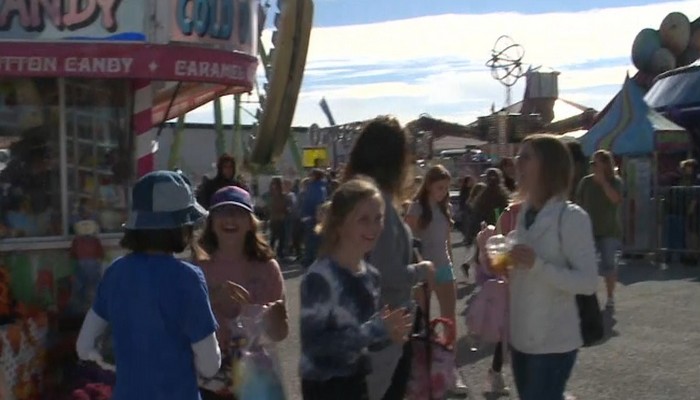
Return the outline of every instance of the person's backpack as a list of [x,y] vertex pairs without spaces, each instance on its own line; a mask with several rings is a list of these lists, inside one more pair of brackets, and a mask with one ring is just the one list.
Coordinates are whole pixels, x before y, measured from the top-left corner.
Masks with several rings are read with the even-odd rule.
[[466,321],[468,332],[482,342],[491,343],[507,342],[509,326],[508,284],[504,280],[498,279],[490,279],[485,282],[480,290],[475,296],[467,310]]
[[493,275],[488,266],[489,262],[486,250],[486,241],[497,233],[495,226],[482,223],[482,229],[477,236],[477,282],[482,282],[480,290],[473,298],[467,307],[466,324],[470,336],[482,342],[489,343],[508,342],[509,324],[509,287],[507,282]]

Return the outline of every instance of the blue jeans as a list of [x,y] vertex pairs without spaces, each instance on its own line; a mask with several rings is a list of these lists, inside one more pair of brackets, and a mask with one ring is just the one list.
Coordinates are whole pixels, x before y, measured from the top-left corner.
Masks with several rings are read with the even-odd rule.
[[667,215],[665,221],[665,245],[670,250],[680,250],[685,248],[685,231],[686,223],[684,217],[679,215]]
[[617,272],[618,262],[618,252],[621,248],[621,242],[619,239],[612,237],[597,237],[595,240],[595,246],[599,256],[599,274],[604,277],[613,275]]
[[565,388],[576,360],[578,350],[565,353],[545,354],[526,354],[511,348],[513,374],[517,390],[521,400],[563,400]]
[[101,279],[102,271],[102,261],[95,259],[85,259],[81,260],[77,260],[74,278],[74,286],[72,296],[72,305],[76,312],[82,313],[88,310],[91,306],[94,300],[94,294]]

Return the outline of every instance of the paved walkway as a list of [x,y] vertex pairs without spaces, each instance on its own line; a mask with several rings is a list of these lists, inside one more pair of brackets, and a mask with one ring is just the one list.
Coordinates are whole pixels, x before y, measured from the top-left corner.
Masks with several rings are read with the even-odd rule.
[[[700,268],[672,267],[664,271],[647,264],[629,262],[620,269],[620,284],[616,297],[616,309],[614,313],[605,313],[608,334],[605,340],[599,345],[581,350],[568,390],[580,400],[630,399],[639,400],[679,400],[700,399]],[[464,338],[458,349],[458,362],[472,389],[473,398],[484,399],[512,398],[517,400],[517,395],[499,397],[487,393],[486,372],[490,366],[492,350],[471,352]],[[507,381],[512,382],[509,368],[505,366]],[[464,293],[469,292],[470,285],[462,283]],[[604,291],[601,283],[600,299],[604,300]]]
[[[580,400],[685,400],[700,399],[700,268],[673,266],[665,270],[640,262],[629,261],[620,269],[620,284],[616,298],[616,313],[606,315],[609,334],[605,341],[597,346],[581,350],[568,390]],[[301,271],[290,267],[285,271],[291,328],[289,337],[279,349],[284,372],[289,400],[300,399],[297,366],[299,350],[298,325],[298,293]],[[461,372],[470,386],[472,399],[517,399],[516,395],[501,397],[487,393],[486,376],[493,352],[489,347],[472,351],[464,335],[466,330],[463,317],[459,317],[458,324],[459,337],[457,359]],[[472,282],[459,275],[459,310],[462,310],[475,289]],[[455,258],[462,259],[466,258],[466,248],[456,247]],[[512,382],[509,366],[505,366],[507,382]]]

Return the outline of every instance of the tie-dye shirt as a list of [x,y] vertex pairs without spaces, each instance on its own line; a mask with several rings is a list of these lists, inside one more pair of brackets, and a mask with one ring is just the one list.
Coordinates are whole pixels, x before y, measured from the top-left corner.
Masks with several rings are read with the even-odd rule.
[[312,264],[302,281],[300,290],[301,304],[301,349],[300,372],[303,379],[318,381],[369,373],[370,369],[367,353],[368,346],[388,341],[388,334],[379,313],[380,277],[376,269],[364,261],[362,272],[357,274],[339,266],[329,258],[322,258]]

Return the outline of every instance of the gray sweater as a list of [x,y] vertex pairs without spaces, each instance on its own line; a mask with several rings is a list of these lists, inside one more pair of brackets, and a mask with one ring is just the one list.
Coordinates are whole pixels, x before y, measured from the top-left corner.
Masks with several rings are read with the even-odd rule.
[[385,223],[384,228],[370,256],[369,261],[379,272],[381,276],[381,305],[387,305],[392,308],[407,306],[411,300],[412,294],[412,287],[420,280],[424,279],[424,272],[411,263],[413,251],[412,247],[413,239],[409,228],[403,221],[394,206],[390,195],[384,193],[383,195],[386,206],[385,211]]

